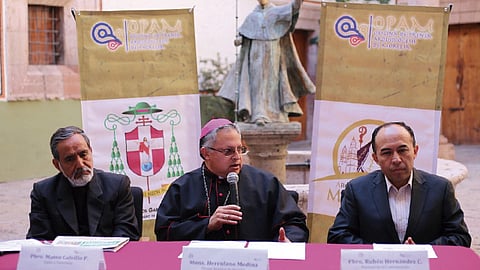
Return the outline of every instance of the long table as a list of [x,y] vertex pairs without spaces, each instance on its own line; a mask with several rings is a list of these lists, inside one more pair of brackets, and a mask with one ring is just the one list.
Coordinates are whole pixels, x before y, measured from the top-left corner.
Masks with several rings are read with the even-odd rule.
[[[107,270],[138,269],[146,270],[153,269],[160,269],[171,270],[180,269],[181,261],[178,257],[182,251],[182,247],[188,245],[190,242],[155,242],[130,242],[116,253],[108,252],[104,252],[107,268]],[[373,245],[351,245],[308,243],[306,245],[306,260],[283,260],[271,259],[269,263],[270,270],[296,269],[329,270],[329,269],[336,270],[340,269],[340,251],[343,249],[371,249]],[[463,247],[451,246],[433,246],[434,250],[439,258],[430,259],[430,270],[480,270],[480,257],[471,249]],[[0,256],[0,270],[15,270],[17,264],[19,253],[13,253]]]

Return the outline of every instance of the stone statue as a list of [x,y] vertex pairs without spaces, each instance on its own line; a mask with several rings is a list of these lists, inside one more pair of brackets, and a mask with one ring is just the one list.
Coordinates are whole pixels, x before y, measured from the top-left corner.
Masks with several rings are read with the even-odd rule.
[[288,116],[298,116],[304,114],[297,102],[301,96],[311,93],[315,93],[315,86],[302,66],[294,45],[292,35],[299,13],[302,0],[293,0],[290,4],[279,6],[272,5],[269,0],[258,0],[259,4],[247,17],[239,29],[239,38],[235,40],[235,45],[241,47],[238,63],[228,74],[218,94],[220,96],[237,103],[238,116],[240,121],[262,125],[266,123],[278,122],[282,123],[289,122]]

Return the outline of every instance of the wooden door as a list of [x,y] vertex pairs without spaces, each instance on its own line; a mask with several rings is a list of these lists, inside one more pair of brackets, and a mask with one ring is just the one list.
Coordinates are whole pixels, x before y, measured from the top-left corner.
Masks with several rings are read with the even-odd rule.
[[463,25],[450,25],[447,48],[444,87],[441,127],[441,132],[452,144],[480,144],[480,24],[465,24]]
[[[293,34],[293,38],[297,52],[303,67],[306,69],[307,53],[309,35],[310,31],[300,30],[296,29]],[[306,133],[307,121],[308,117],[307,116],[307,111],[306,96],[302,96],[298,101],[298,103],[301,108],[303,112],[303,116],[293,117],[289,117],[290,121],[301,122],[301,134],[293,141],[301,141],[307,139]]]

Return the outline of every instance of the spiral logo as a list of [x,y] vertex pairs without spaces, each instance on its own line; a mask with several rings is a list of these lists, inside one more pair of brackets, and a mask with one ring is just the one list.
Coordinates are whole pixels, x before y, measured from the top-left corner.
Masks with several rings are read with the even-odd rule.
[[122,45],[122,42],[114,35],[112,27],[108,24],[104,22],[99,22],[93,26],[91,32],[91,36],[94,42],[101,45],[107,45],[108,49],[113,51],[117,49],[118,47]]
[[337,35],[338,36],[345,39],[349,39],[349,41],[352,46],[356,46],[361,43],[365,40],[365,38],[360,32],[357,27],[357,23],[352,17],[348,16],[343,16],[338,19],[337,20],[335,24],[335,31]]

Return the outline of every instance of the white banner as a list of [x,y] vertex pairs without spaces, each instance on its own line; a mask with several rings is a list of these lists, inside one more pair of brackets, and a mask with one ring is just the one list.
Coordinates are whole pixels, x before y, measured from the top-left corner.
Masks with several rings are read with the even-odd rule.
[[200,132],[199,95],[180,95],[176,96],[162,96],[156,97],[82,101],[83,127],[92,140],[93,155],[95,167],[108,171],[129,175],[133,186],[142,186],[144,193],[144,220],[155,219],[157,209],[169,184],[184,173],[200,166],[201,160],[198,151],[198,139]]

